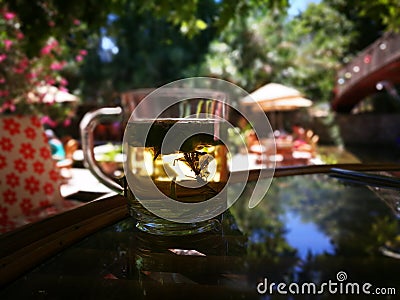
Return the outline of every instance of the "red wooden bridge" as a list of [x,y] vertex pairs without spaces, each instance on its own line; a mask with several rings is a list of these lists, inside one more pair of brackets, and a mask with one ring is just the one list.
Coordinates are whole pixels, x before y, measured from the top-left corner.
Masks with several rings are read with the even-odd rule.
[[332,103],[332,107],[335,111],[342,112],[350,112],[353,107],[367,96],[373,94],[380,88],[393,86],[393,84],[400,83],[400,33],[387,33],[369,46],[360,53],[349,63],[342,68],[338,73],[334,99]]

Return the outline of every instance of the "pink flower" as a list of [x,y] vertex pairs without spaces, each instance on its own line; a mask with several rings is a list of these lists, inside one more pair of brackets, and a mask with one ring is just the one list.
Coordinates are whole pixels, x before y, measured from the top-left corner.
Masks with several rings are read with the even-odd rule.
[[50,54],[51,50],[52,50],[52,46],[51,45],[48,45],[44,46],[41,50],[41,54],[44,55]]
[[27,74],[26,73],[26,77],[28,80],[37,78],[37,73],[35,72],[31,72]]
[[4,40],[4,44],[6,51],[8,51],[12,45],[13,42],[10,40],[6,40],[8,39]]
[[19,66],[20,67],[17,67],[13,68],[13,71],[17,74],[22,74],[24,72],[24,68],[23,68]]
[[23,58],[14,69],[14,72],[18,74],[22,74],[27,68],[29,66],[29,62],[27,58]]
[[75,19],[73,20],[73,24],[77,26],[80,25],[81,22],[79,21],[81,20]]
[[63,126],[65,127],[69,127],[71,124],[71,119],[69,118],[65,120],[64,119]]
[[[13,112],[17,109],[16,108],[14,104],[9,102],[5,102],[1,107],[0,111],[2,112],[8,110],[12,112]],[[3,91],[3,95],[5,98],[7,94],[8,96],[8,91]]]
[[63,68],[63,64],[58,62],[53,62],[50,67],[51,70],[57,71],[62,69]]
[[57,40],[55,39],[51,40],[51,41],[50,45],[55,48],[59,46],[59,44]]
[[4,12],[3,15],[4,19],[8,20],[12,20],[16,15],[15,13],[9,12]]
[[9,96],[9,91],[7,90],[0,90],[0,97],[5,97]]
[[[65,50],[56,39],[50,38],[42,44],[39,53],[31,57],[25,57],[23,48],[24,36],[17,25],[19,21],[18,14],[9,12],[7,8],[0,5],[0,26],[4,32],[3,37],[0,41],[0,69],[2,69],[4,74],[0,74],[0,113],[9,112],[15,112],[19,114],[26,114],[26,110],[33,102],[43,102],[44,96],[37,92],[37,88],[43,85],[52,85],[65,86],[69,83],[58,73],[68,64],[64,60]],[[42,106],[35,106],[34,112],[41,114],[46,113],[47,106],[51,106],[54,103],[47,103]],[[79,55],[83,58],[86,53],[77,48],[74,55]],[[29,130],[25,132],[28,141],[32,135]],[[48,20],[44,22],[50,21],[50,26],[56,26],[55,20]],[[81,22],[72,18],[68,21],[73,22],[78,25]],[[3,129],[2,122],[0,122],[0,129]],[[51,125],[56,125],[53,120]],[[59,110],[58,106],[54,109]],[[28,156],[30,153],[24,153]]]
[[57,126],[57,123],[54,121],[48,116],[43,116],[41,120],[42,124],[49,125],[49,126],[54,128],[55,127]]
[[77,55],[75,58],[77,62],[81,62],[83,60],[83,56],[81,55]]
[[46,78],[46,83],[49,85],[54,85],[56,81],[54,80],[56,79],[50,78]]
[[63,86],[67,86],[68,85],[68,81],[64,78],[61,78],[59,82],[60,85]]
[[19,66],[23,68],[27,68],[29,65],[29,60],[25,57],[20,61]]
[[79,51],[79,54],[83,56],[86,56],[88,54],[87,50],[83,49]]
[[41,54],[43,55],[47,55],[51,53],[51,51],[57,47],[58,47],[58,42],[56,40],[52,40],[52,41],[44,46],[41,50]]

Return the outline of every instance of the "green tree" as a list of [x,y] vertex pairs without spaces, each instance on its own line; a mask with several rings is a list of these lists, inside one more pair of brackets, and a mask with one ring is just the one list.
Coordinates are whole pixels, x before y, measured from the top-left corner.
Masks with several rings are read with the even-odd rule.
[[[371,43],[377,36],[375,35],[380,35],[382,31],[398,31],[400,27],[400,20],[399,16],[400,10],[400,2],[396,0],[374,0],[370,1],[364,0],[347,1],[343,0],[323,0],[327,3],[355,22],[359,32],[368,32],[370,35],[360,36],[361,41],[371,39]],[[361,47],[365,47],[369,44],[362,44]]]
[[324,3],[319,4],[310,4],[306,10],[299,16],[288,23],[288,39],[293,47],[294,46],[295,54],[292,58],[292,65],[291,72],[286,78],[285,82],[301,88],[306,95],[315,101],[330,101],[335,83],[336,73],[338,69],[347,58],[346,54],[355,34],[353,24],[342,14],[330,6]]
[[[392,30],[395,25],[395,23],[384,25],[380,16],[379,15],[384,12],[378,10],[375,12],[365,13],[367,8],[368,7],[379,2],[380,1],[352,1],[352,2],[341,0],[324,0],[324,2],[352,22],[354,28],[354,32],[351,43],[349,45],[347,53],[350,54],[354,54],[368,46],[374,41],[381,36],[384,31]],[[389,10],[389,3],[387,3],[387,7]]]
[[[384,31],[399,28],[398,10],[400,4],[395,0],[354,1],[350,3],[343,0],[323,0],[319,5],[312,5],[304,12],[293,20],[287,19],[286,10],[289,5],[289,0],[236,0],[206,1],[190,0],[136,1],[120,0],[88,1],[36,0],[27,3],[22,0],[0,0],[0,4],[7,5],[20,16],[22,29],[28,41],[26,52],[33,57],[50,35],[64,42],[63,46],[74,50],[86,48],[90,54],[83,72],[80,76],[77,67],[65,71],[73,89],[81,82],[86,82],[86,91],[97,97],[93,91],[99,87],[112,91],[144,85],[153,86],[184,76],[213,74],[234,81],[250,91],[270,81],[276,81],[298,87],[311,98],[318,101],[328,101],[333,87],[336,68],[347,58],[369,43]],[[100,28],[106,28],[108,35],[115,38],[120,51],[109,64],[105,63],[95,56],[101,36]],[[206,63],[200,67],[210,41],[214,37]],[[107,21],[111,13],[119,17],[112,25]]]
[[284,24],[286,16],[285,12],[277,9],[273,10],[260,10],[252,12],[249,17],[245,18],[238,17],[231,20],[217,40],[213,41],[201,71],[204,75],[211,74],[230,80],[250,91],[267,82],[272,81],[280,74],[290,60],[286,58],[288,54],[285,44],[284,32],[285,30]]
[[320,101],[329,101],[337,69],[341,65],[353,36],[352,23],[344,16],[326,4],[321,3],[311,5],[299,16],[291,20],[282,12],[278,10],[272,11],[256,12],[246,19],[234,19],[221,35],[221,39],[213,43],[204,69],[223,77],[229,78],[249,90],[253,90],[263,84],[272,81],[293,86],[303,91],[307,96]]
[[211,73],[231,80],[251,91],[264,84],[273,81],[293,86],[299,89],[314,101],[326,102],[331,100],[337,70],[355,54],[373,41],[385,31],[395,28],[399,18],[389,17],[385,19],[384,15],[399,14],[398,1],[355,1],[355,6],[352,2],[341,0],[325,0],[318,4],[310,4],[307,9],[292,19],[288,18],[285,10],[259,10],[251,12],[247,18],[233,18],[217,40],[212,43],[206,62],[203,68],[203,74]]
[[[195,0],[164,0],[160,1],[150,0],[133,1],[125,0],[87,0],[83,1],[77,0],[64,1],[60,0],[35,0],[27,2],[23,0],[0,0],[0,4],[8,6],[10,10],[15,11],[21,19],[21,26],[29,41],[28,52],[40,48],[42,43],[50,36],[63,37],[71,43],[85,43],[88,35],[98,30],[107,23],[107,18],[111,13],[122,17],[131,13],[126,7],[130,5],[134,5],[138,14],[150,14],[156,18],[163,18],[169,23],[180,28],[183,33],[189,36],[193,36],[204,29],[207,21],[202,19],[197,12],[202,9],[203,1]],[[239,15],[245,15],[254,8],[266,7],[270,8],[277,7],[289,7],[289,0],[222,0],[213,2],[218,7],[217,15],[209,20],[212,27],[222,30],[232,17]],[[79,23],[79,30],[75,27]]]
[[[177,79],[181,78],[184,70],[190,65],[198,63],[207,51],[209,42],[214,38],[216,30],[207,23],[202,31],[192,37],[182,34],[182,29],[170,23],[164,18],[156,18],[149,12],[139,13],[138,8],[134,3],[126,4],[125,14],[121,16],[115,16],[113,21],[108,22],[108,25],[103,28],[103,34],[91,37],[93,41],[87,61],[81,71],[84,94],[98,97],[107,98],[113,93],[141,87],[155,87]],[[209,22],[217,15],[217,7],[214,1],[203,1],[198,11],[200,18]],[[104,38],[113,40],[118,51],[114,53],[108,52],[106,56],[97,54],[100,50],[105,54],[100,45]]]
[[[68,48],[85,48],[90,53],[81,75],[76,67],[65,70],[72,89],[78,87],[93,98],[106,94],[110,95],[127,87],[131,88],[139,86],[156,86],[180,77],[184,69],[199,62],[208,49],[208,44],[216,32],[220,32],[233,17],[240,16],[244,17],[253,9],[263,8],[288,7],[288,0],[226,0],[216,1],[180,0],[146,1],[110,0],[98,1],[92,0],[82,1],[72,0],[67,2],[60,0],[33,0],[28,5],[22,0],[0,0],[21,17],[21,26],[28,40],[26,52],[33,56],[49,36],[56,36]],[[115,39],[120,51],[113,57],[113,61],[108,63],[101,60],[97,56],[98,46],[101,40],[101,30],[106,30],[107,34]],[[110,23],[107,18],[111,15],[117,16],[117,21]]]

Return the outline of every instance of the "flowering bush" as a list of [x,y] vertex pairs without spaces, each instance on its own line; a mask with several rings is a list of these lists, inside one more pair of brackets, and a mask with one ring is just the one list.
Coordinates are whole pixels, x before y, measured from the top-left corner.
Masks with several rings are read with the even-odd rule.
[[[36,55],[32,57],[28,57],[24,50],[24,35],[17,15],[3,7],[0,12],[0,113],[6,114],[11,113],[24,115],[34,113],[52,120],[57,121],[64,120],[70,117],[71,105],[66,105],[55,100],[58,92],[66,92],[67,81],[61,74],[61,70],[66,67],[67,61],[62,57],[66,57],[66,49],[53,37],[49,38],[46,43]],[[80,50],[78,55],[76,55],[76,61],[80,62],[86,54],[86,50]],[[53,93],[56,86],[57,93]]]

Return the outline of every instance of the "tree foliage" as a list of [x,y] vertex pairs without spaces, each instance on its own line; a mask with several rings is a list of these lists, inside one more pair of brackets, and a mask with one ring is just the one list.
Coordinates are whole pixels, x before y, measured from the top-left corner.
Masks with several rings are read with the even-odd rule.
[[354,33],[348,49],[348,54],[353,54],[365,48],[382,35],[383,32],[392,30],[396,26],[394,22],[386,25],[382,23],[382,20],[379,16],[383,11],[365,14],[365,9],[372,3],[377,3],[377,1],[353,1],[351,2],[343,0],[324,0],[325,3],[352,22],[354,29]]
[[330,100],[335,82],[336,72],[346,60],[349,46],[354,37],[355,33],[353,23],[332,7],[323,3],[318,4],[312,4],[305,10],[303,14],[289,23],[290,30],[290,35],[288,38],[295,47],[295,54],[292,61],[292,71],[286,82],[302,88],[306,95],[310,95],[315,101],[326,101]]
[[364,29],[367,33],[371,28],[374,32],[370,32],[370,38],[373,38],[373,35],[380,31],[398,31],[400,27],[400,20],[399,16],[400,12],[400,2],[396,0],[356,0],[352,1],[340,0],[322,0],[322,2],[330,6],[351,20],[356,24],[356,28],[362,32]]
[[[30,41],[29,51],[39,46],[50,36],[65,37],[71,44],[84,42],[88,34],[96,31],[107,23],[107,18],[111,13],[123,17],[129,17],[131,11],[125,8],[134,5],[136,10],[136,14],[150,15],[155,18],[163,18],[169,23],[180,28],[185,35],[192,36],[203,30],[207,21],[202,19],[198,13],[202,6],[203,1],[195,0],[142,0],[138,1],[122,0],[83,0],[33,0],[28,3],[24,0],[0,0],[2,4],[7,4],[10,10],[15,11],[20,17],[22,24],[22,28]],[[217,13],[207,24],[221,31],[232,17],[238,14],[243,16],[253,9],[257,9],[261,7],[288,7],[288,0],[222,0],[213,2],[218,8]],[[78,21],[81,26],[78,31],[75,26]]]
[[[154,1],[105,0],[101,1],[91,0],[35,0],[27,2],[23,0],[0,0],[20,16],[21,28],[27,38],[26,49],[27,55],[34,55],[50,35],[64,41],[64,46],[73,50],[85,48],[90,52],[82,69],[72,69],[64,70],[72,88],[79,88],[92,97],[110,97],[113,93],[135,87],[156,86],[184,76],[215,75],[232,81],[251,91],[268,82],[274,81],[297,87],[313,100],[329,101],[334,84],[336,71],[340,65],[387,30],[396,30],[400,27],[399,4],[397,0],[350,1],[340,0],[323,0],[318,4],[310,5],[305,11],[294,18],[289,18],[286,11],[289,6],[289,0],[164,0]],[[118,53],[112,55],[112,61],[101,60],[98,54],[100,42],[105,35],[111,37],[119,49]],[[111,23],[110,16],[115,17]]]
[[[70,69],[65,71],[72,89],[81,89],[85,94],[94,98],[109,97],[115,92],[136,87],[151,86],[153,87],[183,76],[188,68],[199,63],[208,50],[209,43],[229,22],[233,17],[240,16],[245,17],[251,10],[263,8],[288,7],[288,0],[223,0],[219,1],[179,0],[146,1],[110,0],[99,1],[93,0],[82,1],[74,0],[69,1],[57,0],[31,0],[28,5],[22,0],[1,0],[20,16],[22,29],[28,40],[26,52],[33,56],[49,36],[55,36],[64,41],[67,47],[74,48],[85,47],[89,53],[84,66],[81,70]],[[113,57],[112,62],[101,60],[97,53],[104,35],[111,37],[120,51]],[[110,22],[109,15],[117,17],[114,22]]]
[[[282,10],[253,11],[248,18],[233,18],[217,40],[213,41],[203,69],[204,73],[210,72],[234,82],[251,91],[264,84],[273,81],[296,87],[313,100],[325,102],[331,100],[335,82],[337,70],[354,55],[379,37],[384,31],[396,28],[397,19],[389,16],[393,13],[398,17],[400,12],[397,2],[389,1],[355,1],[355,6],[352,2],[341,0],[325,0],[318,4],[310,4],[307,9],[295,17],[291,18]],[[377,11],[372,11],[373,6]]]
[[251,91],[262,85],[272,81],[293,86],[301,90],[309,97],[315,100],[327,101],[333,88],[336,71],[342,63],[354,33],[352,23],[344,16],[328,5],[321,3],[311,5],[299,16],[293,19],[279,11],[256,12],[245,20],[238,18],[233,20],[221,34],[221,38],[213,43],[204,68],[206,72],[210,72],[231,80]]
[[[214,1],[202,1],[196,14],[206,23],[198,26],[206,26],[198,34],[191,36],[182,33],[182,28],[172,24],[165,18],[155,16],[149,12],[140,12],[134,3],[127,4],[124,15],[118,16],[103,27],[102,34],[91,37],[92,44],[88,59],[81,70],[84,93],[105,99],[117,91],[120,92],[135,88],[156,87],[182,77],[184,72],[189,66],[198,64],[208,49],[209,42],[215,37],[216,29],[210,25],[217,12],[217,7]],[[118,50],[112,53],[103,49],[99,46],[104,38],[112,39]]]

